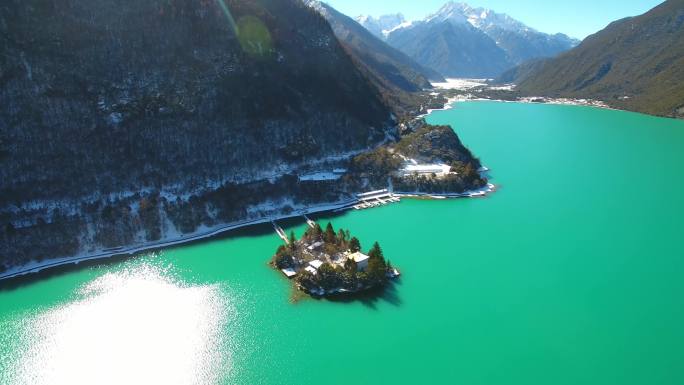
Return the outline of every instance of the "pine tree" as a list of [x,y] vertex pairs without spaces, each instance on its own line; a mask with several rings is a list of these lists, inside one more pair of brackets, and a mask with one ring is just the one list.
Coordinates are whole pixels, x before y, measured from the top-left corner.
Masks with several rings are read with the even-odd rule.
[[368,254],[370,258],[368,264],[368,273],[372,280],[378,283],[382,283],[386,282],[387,278],[386,274],[387,270],[387,266],[384,257],[383,252],[378,242],[375,242]]
[[360,251],[362,247],[361,246],[360,242],[357,237],[352,237],[349,244],[349,248],[351,252],[356,252]]
[[294,231],[291,231],[289,238],[289,245],[292,251],[294,251],[296,247],[296,237]]
[[370,258],[378,258],[383,260],[384,262],[384,255],[382,249],[379,244],[378,242],[375,242],[368,254]]
[[335,243],[336,237],[332,224],[329,222],[326,227],[326,229],[324,235],[324,241],[327,243]]
[[5,230],[8,235],[13,235],[15,232],[15,228],[12,223],[8,223]]
[[319,239],[322,236],[323,232],[322,228],[321,227],[318,223],[316,223],[313,230],[314,237],[315,239]]
[[345,270],[349,271],[347,272],[351,272],[355,273],[358,270],[358,266],[355,260],[351,258],[349,258],[345,261],[344,266]]
[[343,245],[345,242],[346,244],[346,233],[344,232],[345,231],[341,229],[338,231],[337,238],[337,243],[341,245]]

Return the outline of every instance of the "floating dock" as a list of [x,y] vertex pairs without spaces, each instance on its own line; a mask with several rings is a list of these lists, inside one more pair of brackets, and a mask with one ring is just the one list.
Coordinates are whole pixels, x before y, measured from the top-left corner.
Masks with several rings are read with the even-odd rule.
[[360,210],[375,207],[381,206],[392,203],[400,202],[400,198],[396,196],[386,188],[381,190],[373,191],[365,193],[357,194],[358,203],[352,206],[356,210]]

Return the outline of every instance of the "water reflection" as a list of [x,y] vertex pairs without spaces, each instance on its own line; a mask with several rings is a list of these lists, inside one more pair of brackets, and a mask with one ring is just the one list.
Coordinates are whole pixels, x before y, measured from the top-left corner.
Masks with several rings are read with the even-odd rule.
[[218,286],[194,286],[174,281],[166,271],[147,265],[142,265],[120,272],[107,274],[80,288],[72,302],[35,315],[19,325],[22,349],[12,350],[16,357],[10,357],[9,371],[1,375],[2,383],[22,385],[135,384],[195,384],[200,385],[216,383],[229,374],[231,361],[230,342],[225,332],[235,312],[230,300]]

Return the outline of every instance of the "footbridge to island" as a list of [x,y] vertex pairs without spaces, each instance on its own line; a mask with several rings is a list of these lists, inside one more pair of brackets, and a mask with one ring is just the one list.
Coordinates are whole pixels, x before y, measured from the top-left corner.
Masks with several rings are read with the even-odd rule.
[[316,222],[310,219],[307,215],[303,215],[306,221],[308,226],[311,228],[315,228],[316,226]]
[[276,232],[281,239],[288,245],[290,244],[290,241],[286,233],[275,221],[271,221],[272,224]]
[[[386,205],[392,203],[400,202],[400,198],[387,189],[383,189],[359,194],[356,195],[356,200],[337,209],[334,211],[339,211],[351,209],[360,210]],[[290,241],[286,232],[273,219],[271,222],[276,233],[285,243],[289,245]],[[303,217],[310,228],[315,228],[317,225],[315,221],[311,220],[308,216],[304,214]]]

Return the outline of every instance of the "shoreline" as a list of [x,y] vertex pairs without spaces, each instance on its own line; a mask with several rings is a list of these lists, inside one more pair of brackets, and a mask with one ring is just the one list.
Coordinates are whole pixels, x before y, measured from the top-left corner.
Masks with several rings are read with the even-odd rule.
[[458,102],[459,102],[459,97],[449,97],[451,98],[447,98],[447,100],[442,108],[436,109],[428,109],[425,114],[418,115],[416,118],[419,119],[425,118],[434,112],[441,111],[445,111],[450,110],[454,108],[453,105]]
[[[9,269],[0,275],[0,282],[42,272],[51,269],[68,265],[77,265],[82,262],[103,260],[119,256],[132,256],[144,252],[164,249],[193,242],[212,238],[231,231],[271,222],[299,217],[306,215],[329,212],[336,213],[350,209],[360,201],[356,199],[350,199],[329,204],[323,204],[294,211],[290,214],[229,223],[205,231],[157,242],[104,250],[77,256],[53,259],[31,263]],[[462,193],[442,194],[411,192],[395,192],[395,196],[410,198],[446,199],[483,197],[488,194],[496,191],[496,186],[490,183],[486,187]]]
[[119,256],[131,256],[143,252],[164,249],[214,237],[231,231],[280,220],[289,219],[311,214],[326,212],[331,212],[349,207],[357,202],[356,198],[327,204],[323,204],[294,211],[290,214],[228,223],[203,231],[174,238],[156,242],[131,246],[106,249],[70,257],[52,259],[27,264],[9,269],[5,272],[0,274],[0,282],[11,279],[38,273],[44,270],[73,264],[77,265],[82,262],[101,260]]
[[[206,239],[212,238],[231,231],[280,220],[293,218],[311,214],[328,212],[337,213],[350,209],[361,201],[356,198],[300,209],[286,215],[234,222],[218,226],[204,231],[156,242],[125,247],[110,248],[69,257],[50,259],[39,262],[28,263],[21,266],[11,267],[4,272],[0,273],[0,284],[4,281],[42,272],[50,269],[68,265],[77,265],[82,262],[102,260],[120,256],[132,256],[143,252],[164,249]],[[409,193],[394,193],[398,196],[410,198],[444,199],[483,197],[489,193],[496,191],[495,185],[489,183],[487,187],[477,190],[451,194]],[[453,109],[455,103],[460,102],[458,97],[448,98],[443,108],[430,110],[425,114],[416,118],[423,118],[436,111],[443,111]]]
[[394,192],[395,196],[403,198],[416,198],[440,200],[462,198],[481,198],[497,191],[497,186],[489,182],[485,187],[475,190],[470,190],[463,193],[432,193],[410,192]]
[[[600,109],[621,111],[618,109],[610,106],[604,102],[591,99],[579,99],[557,98],[535,97],[522,97],[515,100],[510,100],[489,98],[462,96],[457,96],[448,100],[453,104],[458,103],[469,102],[486,101],[506,103],[533,104],[544,105],[557,105],[574,106],[591,107]],[[442,109],[447,111],[448,108]]]
[[469,91],[483,88],[487,91],[511,91],[515,90],[515,84],[508,84],[500,86],[493,86],[488,83],[488,79],[448,78],[446,83],[433,83],[437,93],[444,92],[459,93],[455,96],[449,97],[444,108],[430,110],[425,114],[418,117],[424,117],[435,111],[442,111],[452,109],[454,103],[473,101],[488,101],[510,103],[535,104],[566,105],[592,107],[610,110],[621,110],[613,107],[601,100],[585,98],[571,98],[536,96],[519,96],[512,100],[500,99],[475,96]]

